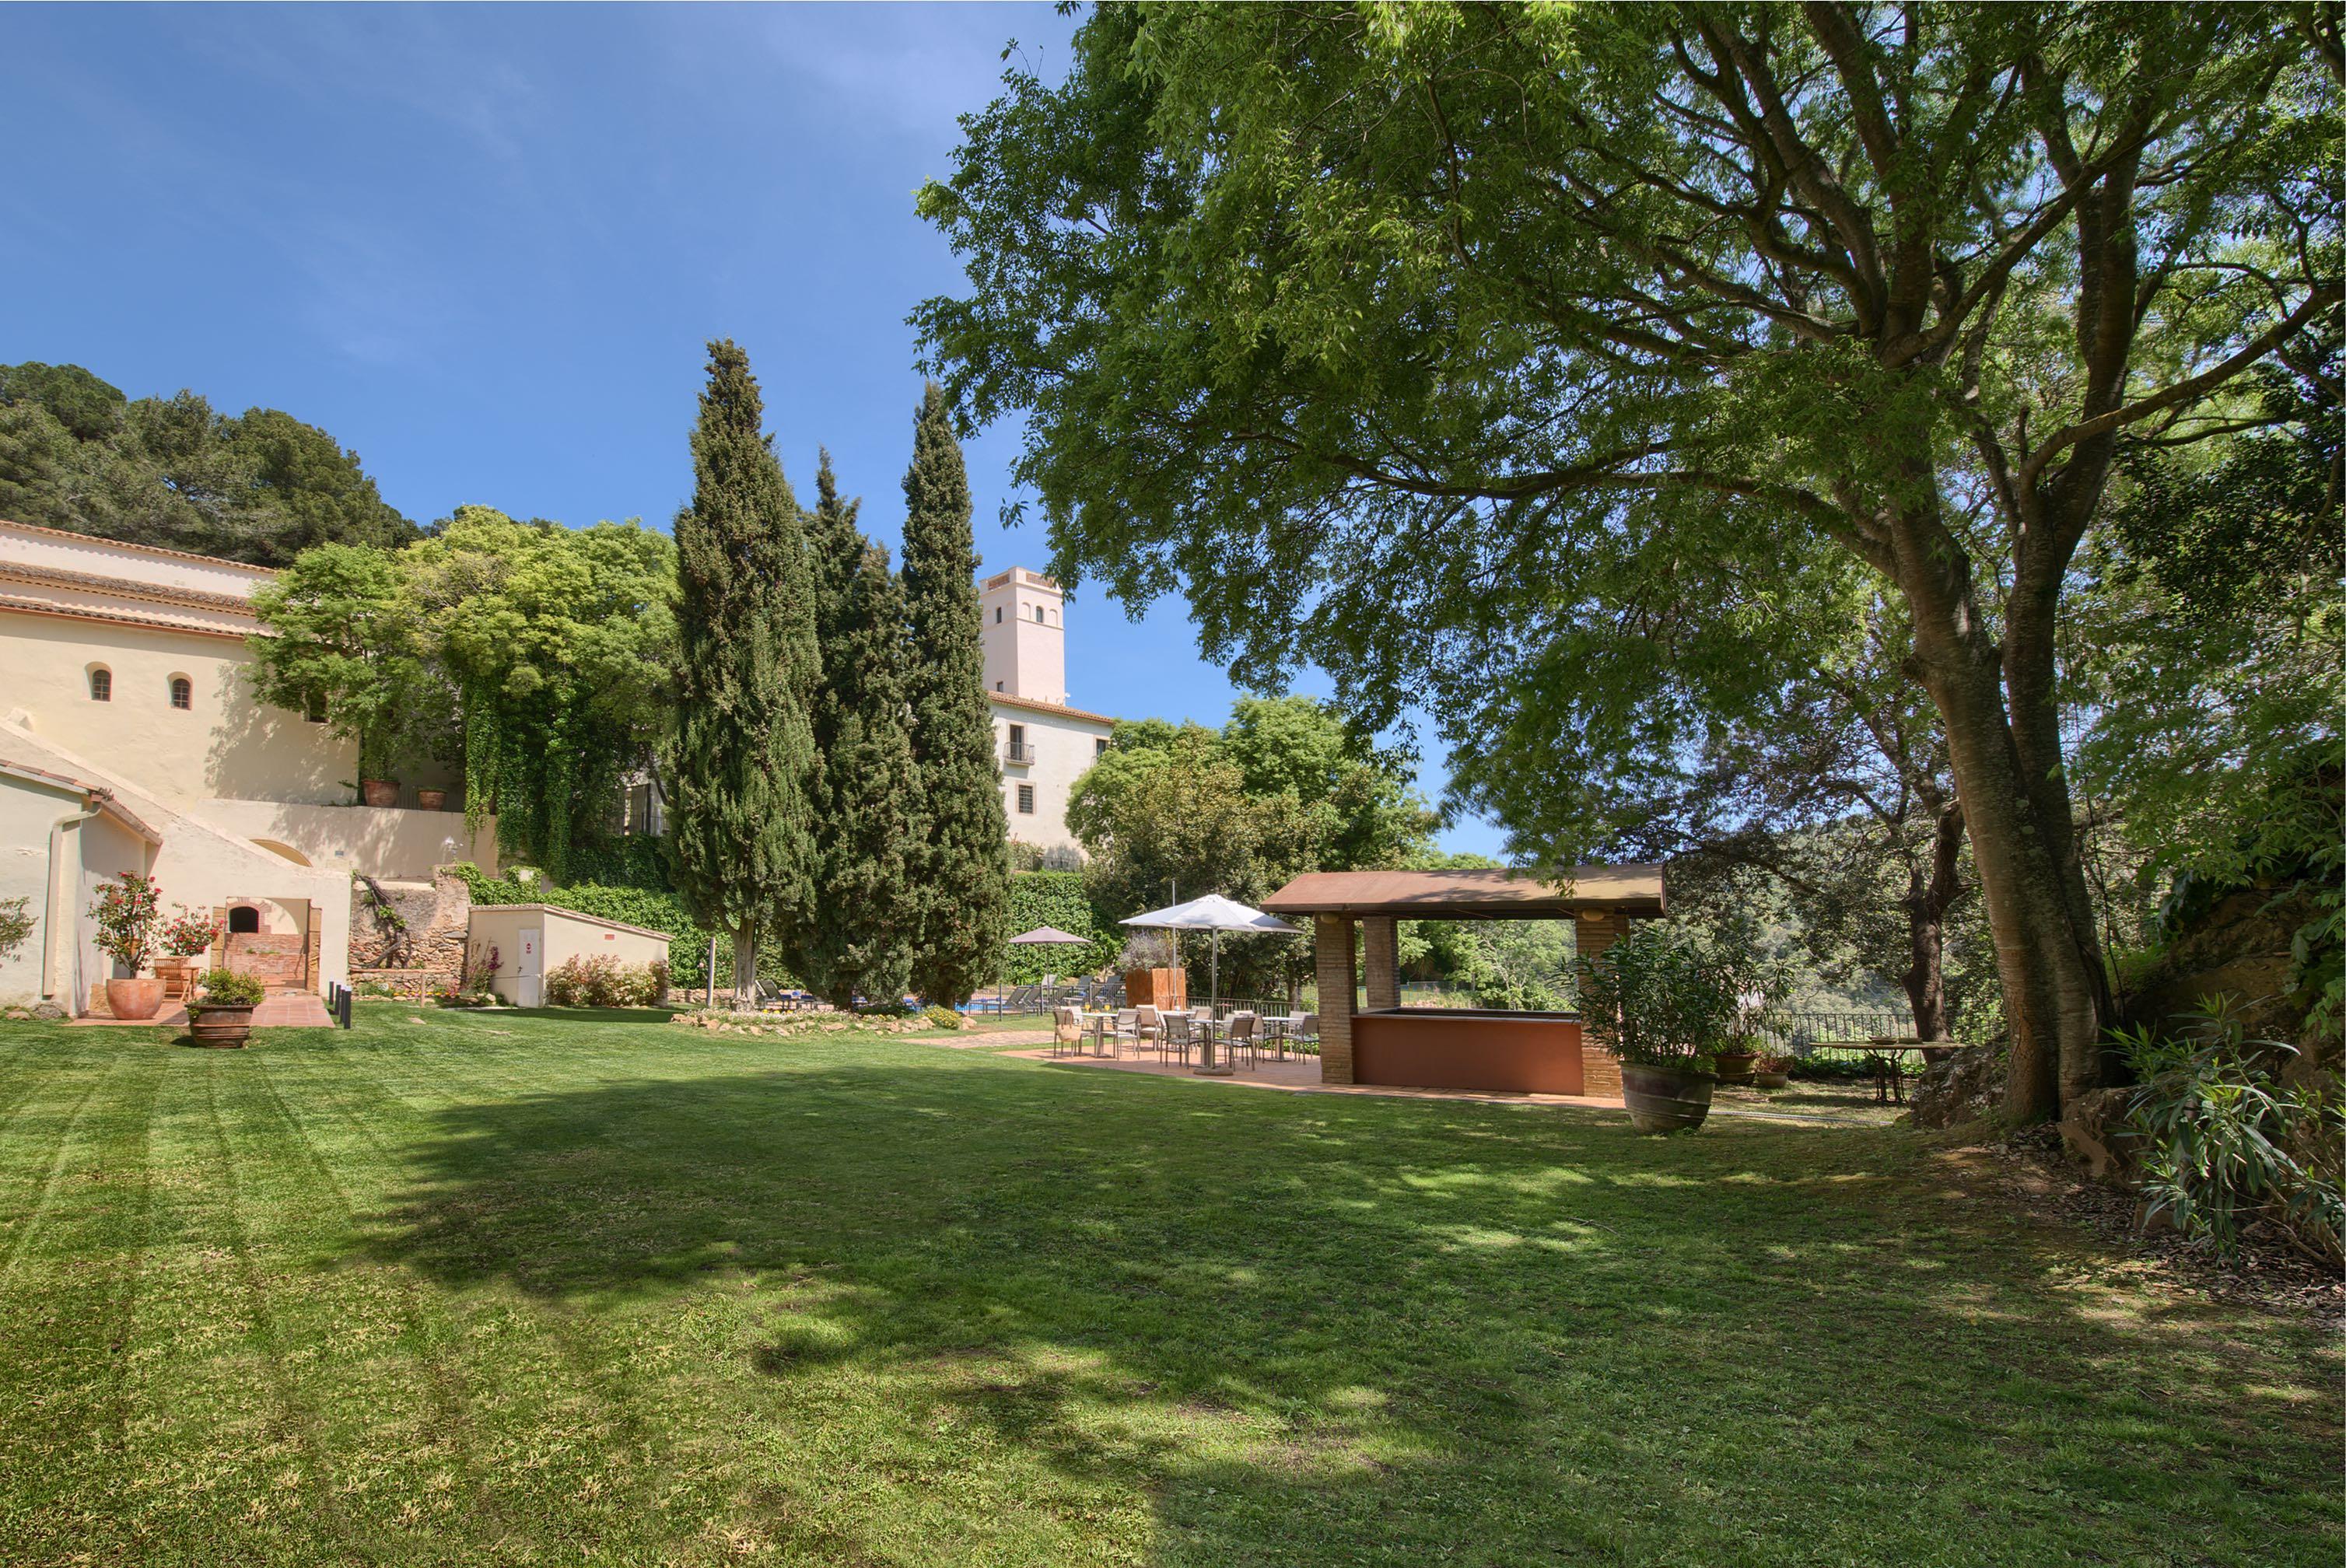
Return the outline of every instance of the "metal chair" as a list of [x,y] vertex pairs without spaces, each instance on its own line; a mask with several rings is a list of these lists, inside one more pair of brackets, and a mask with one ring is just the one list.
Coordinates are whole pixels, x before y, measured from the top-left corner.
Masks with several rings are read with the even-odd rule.
[[1291,1031],[1291,1038],[1299,1056],[1308,1054],[1317,1056],[1319,1047],[1320,1016],[1315,1013],[1305,1013]]
[[1158,1010],[1154,1005],[1141,1004],[1135,1009],[1136,1019],[1135,1027],[1136,1039],[1139,1044],[1158,1046],[1161,1056],[1160,1017]]
[[1117,1059],[1121,1059],[1121,1044],[1127,1039],[1138,1043],[1138,1009],[1124,1008],[1117,1011],[1115,1018],[1115,1030]]
[[1069,1047],[1080,1047],[1083,1031],[1075,1008],[1066,1006],[1053,1008],[1054,1028],[1051,1054],[1056,1057],[1067,1054]]
[[1256,1036],[1259,1016],[1251,1012],[1240,1012],[1231,1016],[1223,1037],[1224,1063],[1234,1067],[1242,1054],[1249,1066],[1260,1065],[1260,1058]]
[[1160,1062],[1170,1054],[1185,1064],[1188,1062],[1194,1036],[1193,1021],[1185,1013],[1166,1013],[1160,1018],[1159,1052]]

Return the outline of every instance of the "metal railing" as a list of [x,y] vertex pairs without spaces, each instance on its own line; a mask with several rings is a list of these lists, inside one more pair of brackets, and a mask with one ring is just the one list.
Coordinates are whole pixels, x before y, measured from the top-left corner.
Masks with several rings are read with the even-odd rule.
[[1835,1054],[1858,1052],[1878,1038],[1910,1038],[1916,1033],[1911,1016],[1902,1011],[1792,1011],[1769,1034],[1796,1055]]
[[1004,748],[1005,763],[1015,765],[1031,765],[1035,761],[1035,749],[1030,742],[1006,742]]

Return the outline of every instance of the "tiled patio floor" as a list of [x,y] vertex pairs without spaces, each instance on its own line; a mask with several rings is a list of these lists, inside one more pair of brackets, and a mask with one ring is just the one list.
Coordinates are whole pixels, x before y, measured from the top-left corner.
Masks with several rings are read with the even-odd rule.
[[1624,1107],[1619,1097],[1588,1096],[1420,1088],[1381,1085],[1335,1085],[1322,1084],[1317,1058],[1298,1058],[1282,1062],[1266,1059],[1254,1065],[1241,1065],[1227,1077],[1196,1074],[1188,1064],[1159,1060],[1153,1053],[1138,1057],[1054,1056],[1048,1045],[1004,1053],[1031,1059],[1057,1061],[1071,1065],[1286,1091],[1443,1100],[1458,1100],[1618,1110]]

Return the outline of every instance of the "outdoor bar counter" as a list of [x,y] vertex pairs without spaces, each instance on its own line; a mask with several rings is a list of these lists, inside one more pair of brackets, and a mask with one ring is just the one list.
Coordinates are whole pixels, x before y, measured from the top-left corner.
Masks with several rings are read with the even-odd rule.
[[1608,1051],[1584,1043],[1580,1017],[1572,1013],[1520,1013],[1400,1006],[1398,924],[1406,920],[1542,920],[1572,921],[1577,957],[1591,961],[1627,931],[1629,921],[1663,914],[1663,867],[1639,864],[1576,867],[1541,873],[1489,869],[1306,871],[1264,901],[1268,911],[1311,920],[1321,1077],[1325,1084],[1459,1089],[1614,1098],[1620,1094],[1619,1065]]
[[[1507,1013],[1462,1009],[1412,1007],[1361,1012],[1352,1020],[1352,1077],[1355,1084],[1580,1095],[1590,1093],[1584,1069],[1581,1022],[1571,1013]],[[1612,1085],[1599,1088],[1599,1093],[1617,1093],[1617,1074]]]

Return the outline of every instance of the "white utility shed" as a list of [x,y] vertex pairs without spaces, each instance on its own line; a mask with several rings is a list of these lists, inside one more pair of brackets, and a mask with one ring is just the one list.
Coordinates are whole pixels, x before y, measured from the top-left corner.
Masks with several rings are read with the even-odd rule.
[[637,967],[668,958],[670,940],[668,933],[546,904],[474,905],[469,915],[467,944],[470,972],[478,975],[489,967],[494,948],[496,964],[489,984],[498,995],[520,1007],[542,1006],[546,974],[575,957],[611,956],[623,965]]

